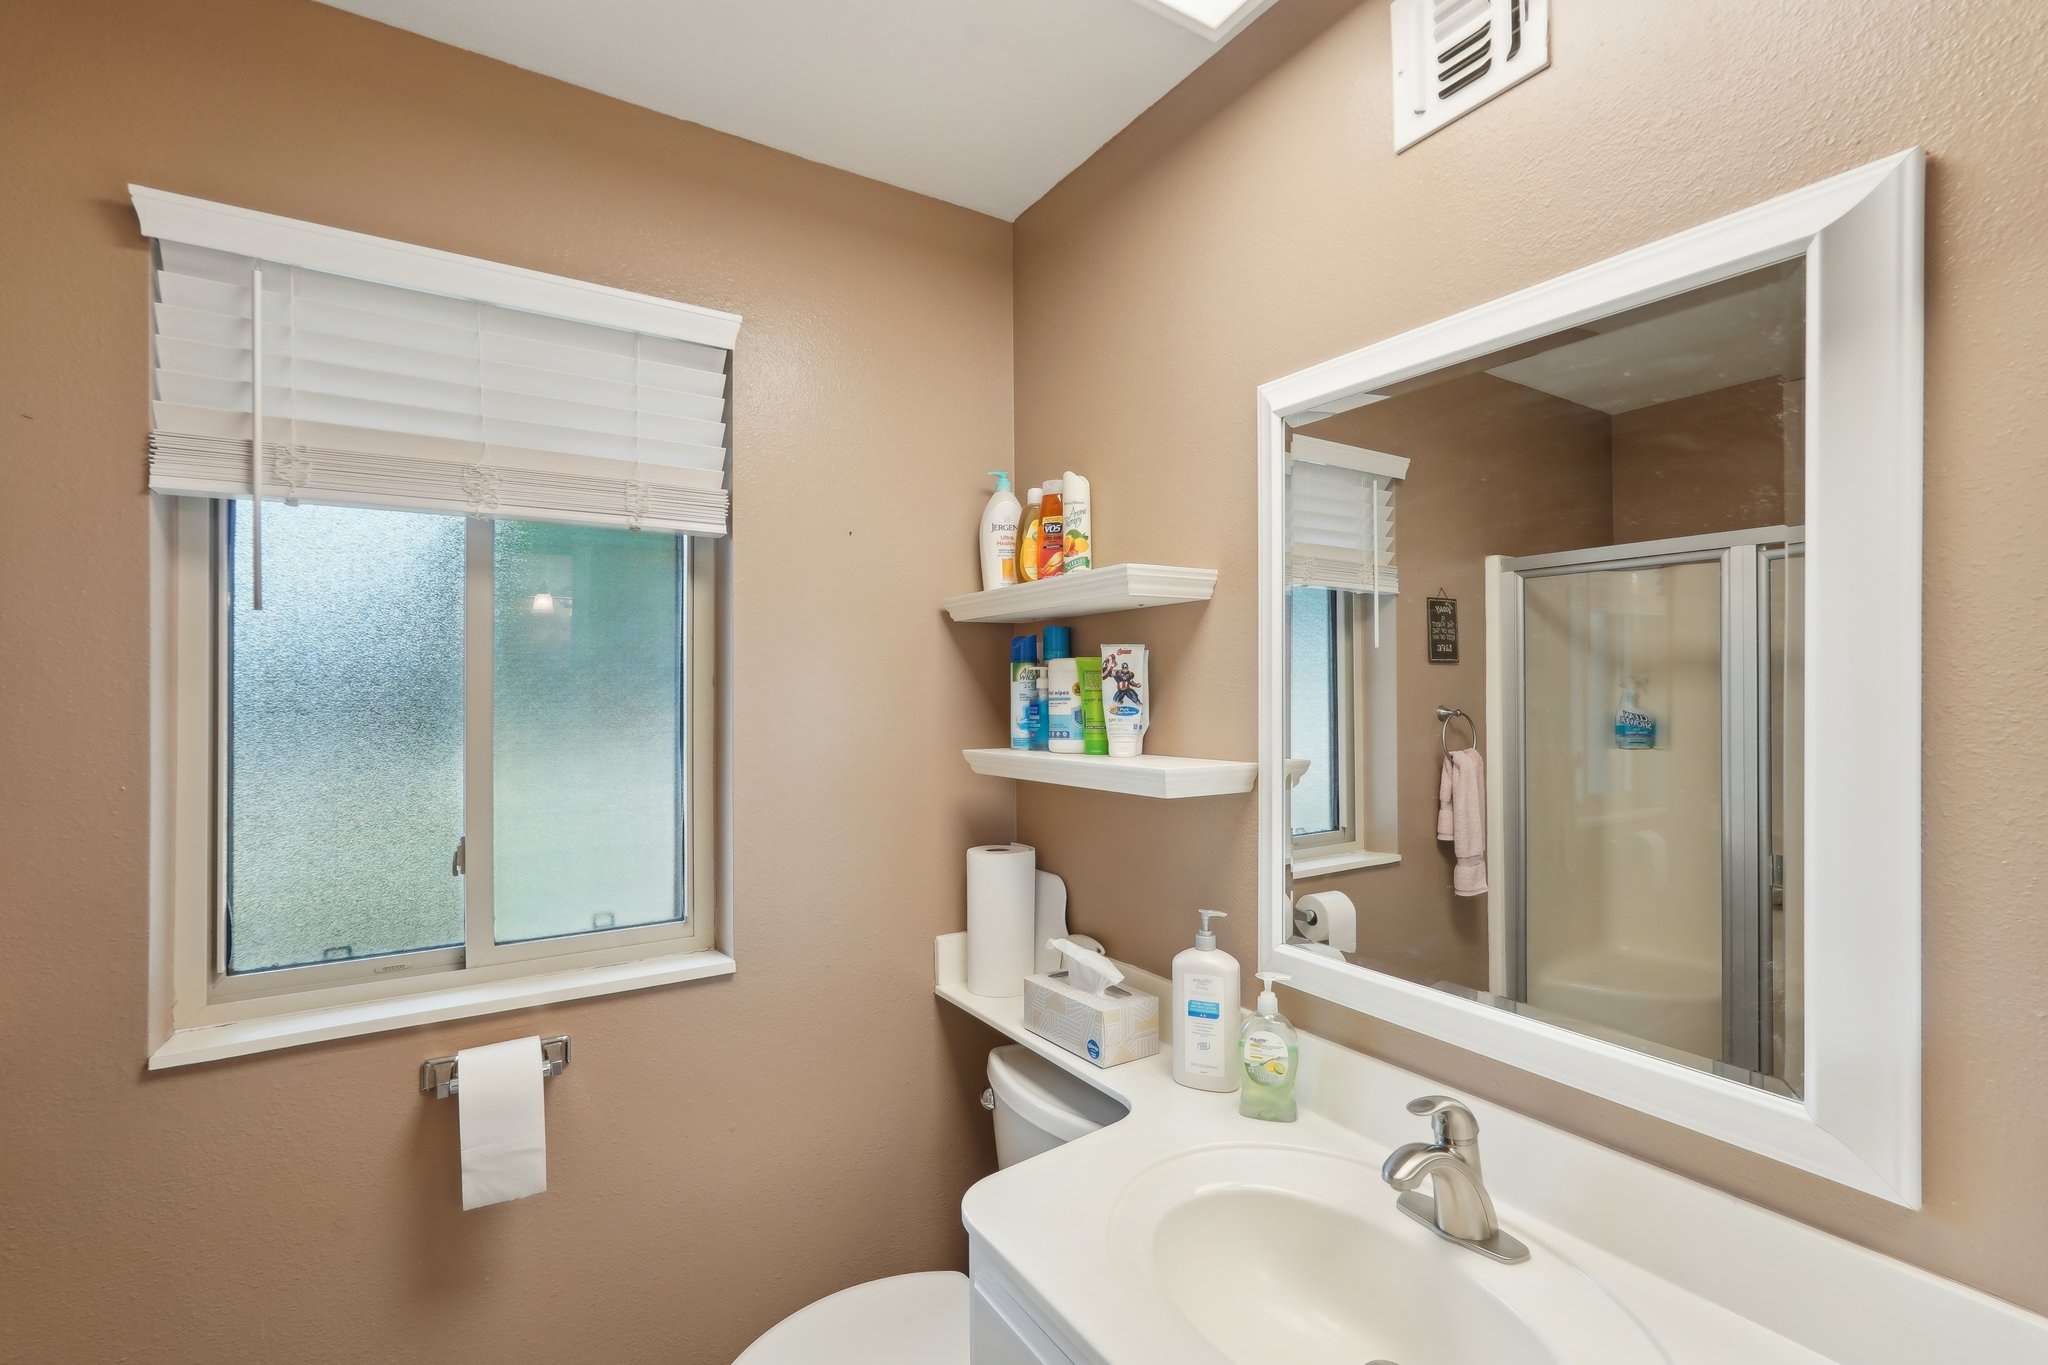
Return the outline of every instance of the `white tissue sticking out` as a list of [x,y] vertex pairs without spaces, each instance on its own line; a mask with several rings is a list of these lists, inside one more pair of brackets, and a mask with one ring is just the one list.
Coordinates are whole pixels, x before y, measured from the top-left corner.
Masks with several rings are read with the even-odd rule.
[[1075,989],[1092,995],[1101,995],[1123,981],[1123,973],[1114,963],[1097,951],[1091,951],[1066,938],[1054,938],[1045,945],[1065,959],[1068,982]]

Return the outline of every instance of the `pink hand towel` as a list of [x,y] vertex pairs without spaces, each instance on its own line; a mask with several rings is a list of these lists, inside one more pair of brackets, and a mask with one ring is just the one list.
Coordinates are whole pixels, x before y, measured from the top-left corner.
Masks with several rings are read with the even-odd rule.
[[1486,783],[1483,757],[1477,749],[1463,749],[1446,755],[1441,768],[1437,838],[1453,845],[1454,861],[1453,892],[1460,896],[1477,896],[1488,892],[1485,852]]

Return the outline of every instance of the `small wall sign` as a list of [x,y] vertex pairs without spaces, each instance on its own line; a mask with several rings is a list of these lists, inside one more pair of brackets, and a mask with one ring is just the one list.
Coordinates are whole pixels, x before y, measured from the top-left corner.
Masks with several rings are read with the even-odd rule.
[[1448,596],[1431,596],[1426,599],[1428,628],[1428,662],[1432,664],[1454,664],[1459,662],[1458,607],[1456,599]]

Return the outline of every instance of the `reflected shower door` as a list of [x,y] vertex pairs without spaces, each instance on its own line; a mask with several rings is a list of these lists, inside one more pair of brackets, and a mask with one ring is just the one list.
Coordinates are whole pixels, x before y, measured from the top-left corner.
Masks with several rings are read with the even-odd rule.
[[1553,1022],[1783,1093],[1799,1094],[1803,1075],[1803,530],[1779,527],[1495,561],[1507,622],[1502,634],[1506,813],[1502,875],[1504,957],[1495,975],[1494,993]]
[[[1523,585],[1523,905],[1525,1002],[1585,1028],[1704,1058],[1726,1058],[1724,791],[1724,569],[1722,553],[1692,559],[1627,566],[1596,565],[1527,575]],[[1625,710],[1654,724],[1623,722]]]

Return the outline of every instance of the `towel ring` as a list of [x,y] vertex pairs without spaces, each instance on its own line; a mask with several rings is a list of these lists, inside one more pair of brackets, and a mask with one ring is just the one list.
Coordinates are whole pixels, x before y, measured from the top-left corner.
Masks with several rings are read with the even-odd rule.
[[1455,707],[1438,706],[1435,711],[1440,721],[1440,753],[1447,758],[1450,751],[1448,747],[1448,728],[1453,719],[1462,719],[1468,728],[1469,741],[1465,748],[1477,748],[1477,734],[1476,725],[1467,712]]

